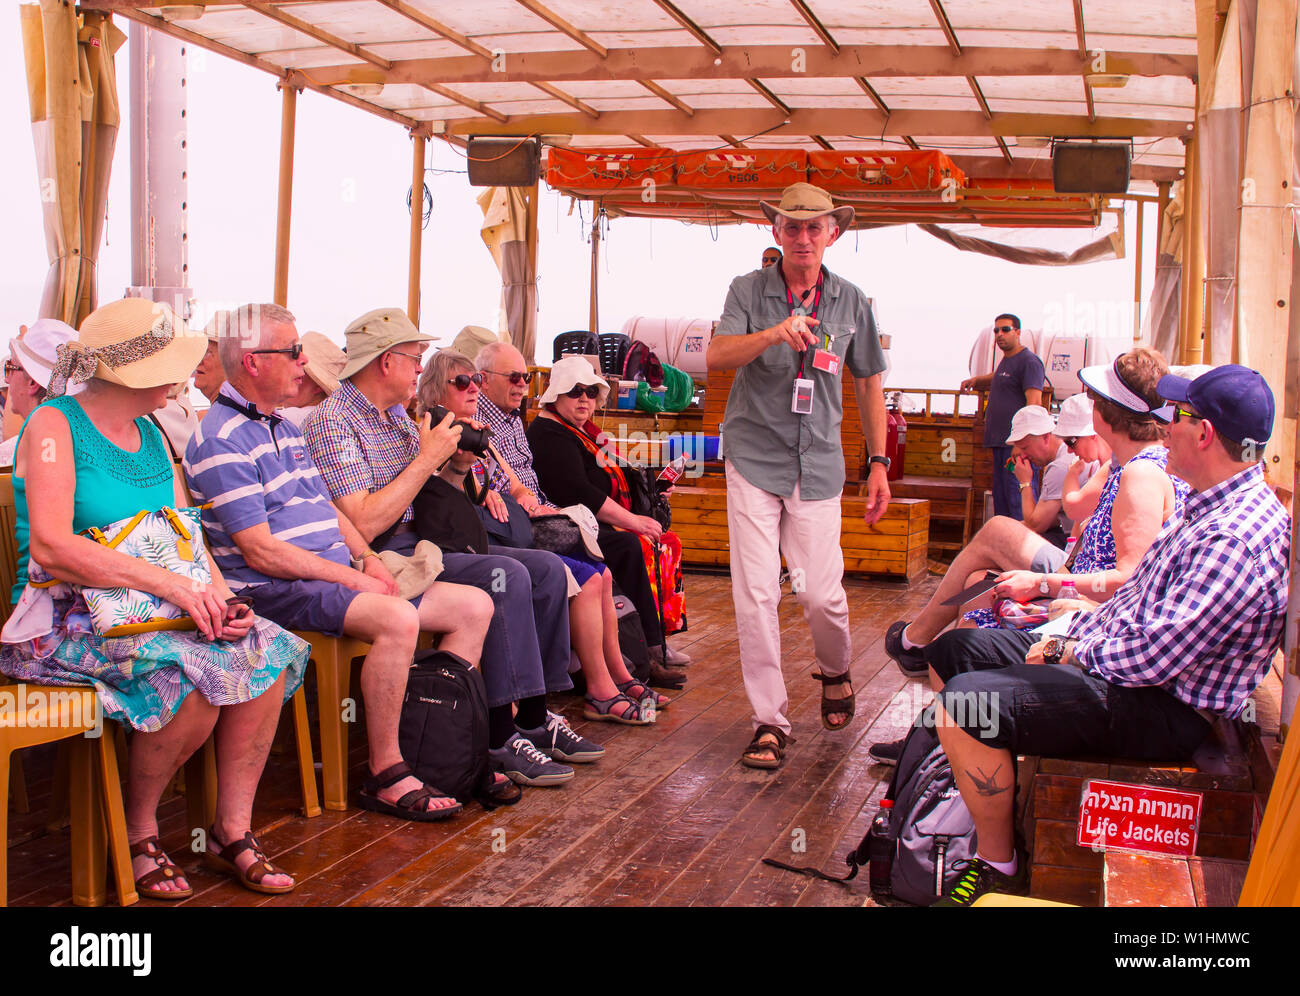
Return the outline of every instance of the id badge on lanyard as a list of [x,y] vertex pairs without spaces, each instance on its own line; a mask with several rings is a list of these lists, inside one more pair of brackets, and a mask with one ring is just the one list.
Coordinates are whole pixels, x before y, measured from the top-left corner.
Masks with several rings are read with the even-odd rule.
[[[808,352],[806,348],[800,355],[799,369],[792,388],[792,412],[801,415],[811,414],[815,397],[816,385],[813,379],[804,375]],[[796,304],[792,293],[787,289],[787,301],[792,317],[810,316],[815,318],[819,308],[823,282],[819,275],[811,308],[804,305],[807,294]],[[813,349],[813,369],[835,374],[839,372],[840,358],[828,349],[818,346]],[[794,324],[807,330],[806,323],[798,322]],[[823,341],[829,343],[826,338],[822,337]]]

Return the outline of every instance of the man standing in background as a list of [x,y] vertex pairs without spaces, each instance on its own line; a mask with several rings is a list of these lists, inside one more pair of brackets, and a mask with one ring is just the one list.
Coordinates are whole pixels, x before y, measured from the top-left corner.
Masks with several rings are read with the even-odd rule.
[[1000,314],[993,325],[995,342],[1003,355],[993,372],[964,380],[960,385],[962,390],[989,390],[989,396],[985,414],[984,447],[992,449],[994,513],[1022,520],[1019,483],[1008,465],[1011,458],[1011,446],[1006,443],[1014,414],[1026,405],[1041,405],[1045,371],[1040,358],[1020,343],[1021,322],[1015,314]]

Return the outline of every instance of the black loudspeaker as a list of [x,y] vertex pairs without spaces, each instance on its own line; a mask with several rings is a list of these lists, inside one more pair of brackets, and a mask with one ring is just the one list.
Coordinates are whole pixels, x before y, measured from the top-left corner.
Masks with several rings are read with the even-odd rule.
[[1130,180],[1131,146],[1127,143],[1122,144],[1114,143],[1106,144],[1058,142],[1052,148],[1053,181],[1055,192],[1062,193],[1122,194],[1126,192]]
[[537,183],[540,173],[540,143],[535,137],[485,137],[471,136],[467,148],[469,182],[471,186],[532,186]]

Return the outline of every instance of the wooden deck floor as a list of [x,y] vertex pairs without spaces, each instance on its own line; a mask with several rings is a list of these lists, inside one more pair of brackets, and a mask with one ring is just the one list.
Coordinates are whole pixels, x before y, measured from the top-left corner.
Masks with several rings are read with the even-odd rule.
[[[167,799],[161,809],[163,845],[185,869],[196,892],[191,904],[218,906],[275,905],[859,905],[869,896],[864,875],[847,889],[762,866],[764,855],[834,867],[864,833],[890,770],[870,764],[865,751],[875,740],[900,736],[922,700],[920,683],[908,682],[883,654],[882,637],[889,623],[918,609],[937,583],[849,582],[858,713],[846,733],[822,730],[808,632],[793,596],[782,599],[781,624],[794,732],[798,738],[781,769],[773,774],[740,767],[738,757],[751,736],[750,714],[741,683],[729,580],[694,574],[687,579],[689,631],[673,642],[694,657],[689,683],[652,727],[637,728],[583,721],[578,696],[560,696],[553,704],[579,731],[605,744],[607,754],[599,764],[578,766],[576,780],[561,788],[527,789],[521,804],[489,813],[474,805],[448,824],[416,824],[354,809],[307,819],[297,815],[296,772],[291,753],[273,756],[258,799],[254,824],[272,859],[297,877],[298,889],[286,897],[257,896],[204,869],[188,847],[182,798]],[[69,902],[68,831],[45,830],[45,807],[49,792],[49,758],[35,757],[28,765],[33,813],[10,818],[10,905],[61,905]],[[353,800],[365,765],[363,737],[354,731],[351,742]],[[805,842],[807,852],[791,855],[794,841]]]

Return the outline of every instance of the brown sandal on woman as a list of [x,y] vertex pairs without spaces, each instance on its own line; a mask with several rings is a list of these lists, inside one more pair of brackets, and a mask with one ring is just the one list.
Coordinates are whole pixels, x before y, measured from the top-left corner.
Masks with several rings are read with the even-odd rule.
[[[270,863],[260,844],[251,831],[246,832],[241,840],[222,845],[216,837],[214,828],[209,828],[205,861],[213,869],[232,875],[247,889],[264,894],[277,895],[291,892],[296,886],[296,882],[286,886],[273,886],[262,884],[267,876],[289,874]],[[246,868],[239,868],[235,859],[246,850],[254,853],[256,860]]]
[[[741,763],[748,767],[767,770],[778,768],[782,762],[787,745],[795,741],[795,737],[774,726],[761,724],[755,731],[753,739],[742,755]],[[775,743],[765,742],[761,739],[769,734],[775,739]],[[761,756],[770,752],[772,757]]]
[[129,851],[131,857],[146,856],[152,859],[157,867],[135,879],[136,890],[141,897],[158,900],[177,901],[189,898],[193,895],[193,888],[188,886],[184,889],[164,890],[155,887],[162,883],[176,880],[183,877],[183,873],[160,848],[157,836],[153,836],[130,845]]
[[[848,726],[854,716],[856,695],[852,690],[850,674],[847,670],[841,674],[828,676],[820,673],[814,673],[809,676],[823,684],[821,705],[822,723],[827,730],[838,731]],[[827,698],[826,685],[843,685],[848,684],[851,692],[844,698]],[[846,717],[841,723],[831,723],[829,716],[846,713]]]

